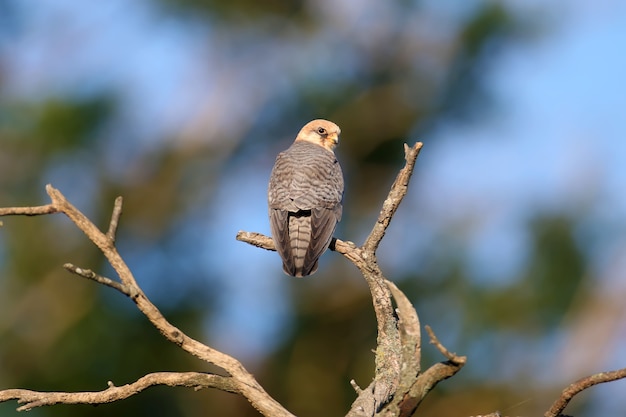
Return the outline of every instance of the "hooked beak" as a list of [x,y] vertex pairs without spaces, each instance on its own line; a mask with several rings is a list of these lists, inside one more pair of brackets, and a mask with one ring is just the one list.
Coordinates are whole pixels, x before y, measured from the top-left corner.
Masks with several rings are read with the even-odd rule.
[[338,134],[334,133],[330,133],[332,134],[329,134],[327,139],[330,141],[333,147],[338,145],[339,139],[339,138]]

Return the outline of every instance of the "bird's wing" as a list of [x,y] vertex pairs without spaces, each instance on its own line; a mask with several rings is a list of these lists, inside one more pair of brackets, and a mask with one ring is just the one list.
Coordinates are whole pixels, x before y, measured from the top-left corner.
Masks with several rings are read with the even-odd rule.
[[317,267],[317,263],[319,258],[328,247],[333,236],[337,222],[337,215],[334,209],[322,208],[315,208],[311,210],[311,237],[304,260],[303,271],[307,275],[313,272]]
[[342,204],[344,183],[341,169],[334,156],[326,167],[329,173],[323,186],[317,188],[319,200],[317,202],[316,207],[311,208],[311,237],[306,255],[304,261],[303,271],[313,273],[317,267],[317,261],[322,254],[328,247],[332,239],[336,226],[342,215]]
[[292,251],[289,233],[288,220],[289,222],[289,212],[285,210],[269,208],[270,225],[272,237],[277,251],[282,259],[286,272],[295,270],[294,260],[292,255]]

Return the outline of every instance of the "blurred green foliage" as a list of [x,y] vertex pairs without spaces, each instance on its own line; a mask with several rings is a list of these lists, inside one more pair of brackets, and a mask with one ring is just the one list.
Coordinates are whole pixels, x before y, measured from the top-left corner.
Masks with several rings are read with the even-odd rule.
[[223,19],[227,22],[239,22],[244,24],[262,19],[274,17],[285,19],[296,18],[299,14],[303,12],[304,4],[302,0],[295,1],[281,0],[272,0],[261,3],[249,0],[236,0],[227,2],[216,0],[159,0],[169,9],[179,12],[193,14],[203,14],[206,18],[217,19]]
[[97,97],[89,100],[74,102],[70,102],[53,99],[42,104],[37,115],[32,133],[29,137],[39,142],[43,152],[49,155],[55,152],[66,152],[78,148],[88,146],[87,140],[94,140],[94,135],[109,114],[110,102],[104,98]]

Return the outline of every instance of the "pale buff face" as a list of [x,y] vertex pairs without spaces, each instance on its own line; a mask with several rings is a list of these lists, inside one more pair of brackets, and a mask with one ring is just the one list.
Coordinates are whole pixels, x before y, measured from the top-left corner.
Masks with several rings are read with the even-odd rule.
[[341,132],[340,128],[332,122],[321,119],[317,119],[308,123],[301,129],[296,138],[296,141],[307,141],[321,146],[332,152],[337,145],[339,140],[339,136]]

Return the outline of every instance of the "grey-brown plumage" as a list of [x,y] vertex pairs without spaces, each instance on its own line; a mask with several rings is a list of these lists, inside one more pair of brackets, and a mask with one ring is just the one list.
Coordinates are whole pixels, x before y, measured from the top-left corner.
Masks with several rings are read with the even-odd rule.
[[342,171],[333,151],[338,142],[340,131],[339,127],[330,121],[318,119],[310,122],[303,127],[293,144],[285,151],[278,155],[270,179],[268,192],[269,214],[271,231],[276,248],[282,259],[284,272],[290,276],[302,277],[316,273],[319,257],[329,247],[337,222],[341,219],[343,190],[344,185]]

